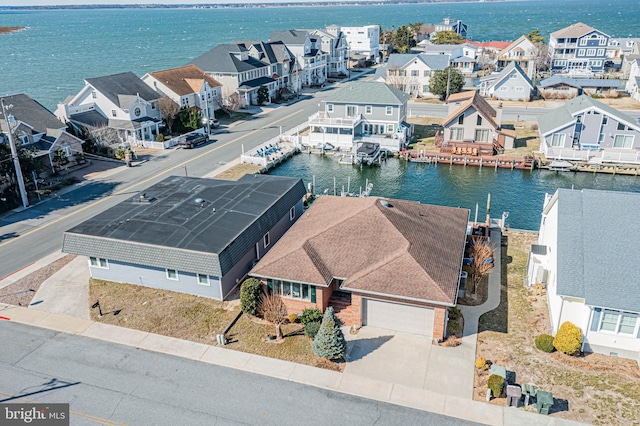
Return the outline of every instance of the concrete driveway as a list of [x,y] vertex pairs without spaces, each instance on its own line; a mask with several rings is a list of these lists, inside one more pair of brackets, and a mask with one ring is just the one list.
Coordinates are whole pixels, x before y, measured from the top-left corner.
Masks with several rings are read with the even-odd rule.
[[472,391],[472,383],[468,379],[469,375],[473,376],[475,349],[464,344],[454,348],[436,346],[431,343],[431,339],[421,336],[365,326],[355,335],[350,334],[348,327],[343,330],[348,343],[347,362],[344,373],[416,388],[429,390],[444,394],[468,398]]

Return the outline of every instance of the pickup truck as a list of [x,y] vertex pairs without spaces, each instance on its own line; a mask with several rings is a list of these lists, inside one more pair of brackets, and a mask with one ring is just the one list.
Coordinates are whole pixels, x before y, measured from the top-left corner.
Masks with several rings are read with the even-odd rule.
[[207,142],[208,138],[207,136],[201,133],[193,133],[186,136],[180,143],[185,149],[189,149]]

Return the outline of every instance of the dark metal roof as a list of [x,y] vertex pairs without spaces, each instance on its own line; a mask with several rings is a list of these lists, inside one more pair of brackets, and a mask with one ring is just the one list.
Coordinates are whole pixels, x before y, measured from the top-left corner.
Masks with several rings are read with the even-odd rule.
[[245,60],[241,60],[237,57],[248,50],[244,45],[228,44],[221,44],[206,52],[189,63],[197,66],[206,72],[231,73],[250,71],[267,66],[267,64],[250,56]]
[[108,126],[109,120],[99,112],[96,109],[87,111],[71,115],[69,118],[70,121],[77,123],[84,126],[98,127],[103,126]]
[[67,231],[64,236],[63,251],[88,256],[96,256],[126,262],[164,268],[175,268],[184,271],[206,273],[216,276],[222,276],[228,271],[302,198],[306,191],[301,179],[263,175],[246,175],[237,181],[181,177],[175,176],[167,178],[142,192]]
[[276,81],[275,79],[268,77],[260,77],[255,79],[244,82],[240,88],[253,88],[262,86]]

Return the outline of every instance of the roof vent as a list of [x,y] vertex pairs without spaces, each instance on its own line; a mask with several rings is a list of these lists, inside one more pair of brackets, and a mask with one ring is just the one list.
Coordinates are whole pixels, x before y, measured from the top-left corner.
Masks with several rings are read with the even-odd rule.
[[196,198],[194,202],[198,204],[203,208],[206,202],[207,201],[202,198]]
[[393,207],[388,201],[384,200],[380,200],[380,204],[385,207],[389,208]]
[[156,201],[156,198],[152,196],[149,196],[145,193],[141,193],[138,197],[133,199],[134,204],[135,203],[142,204],[148,204],[152,203]]

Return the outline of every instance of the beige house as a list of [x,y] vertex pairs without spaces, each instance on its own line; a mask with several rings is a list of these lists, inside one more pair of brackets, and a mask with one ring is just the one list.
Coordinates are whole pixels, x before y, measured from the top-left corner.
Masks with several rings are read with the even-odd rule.
[[511,63],[514,62],[527,73],[528,77],[531,78],[537,50],[535,46],[526,36],[523,35],[498,53],[497,64],[498,69],[502,69],[506,67]]

